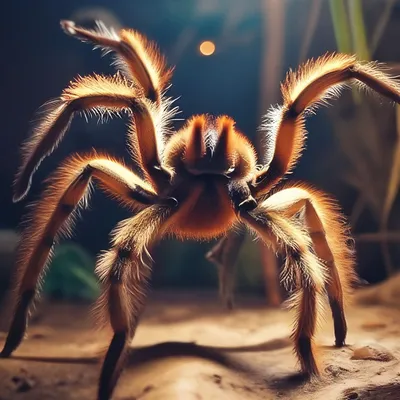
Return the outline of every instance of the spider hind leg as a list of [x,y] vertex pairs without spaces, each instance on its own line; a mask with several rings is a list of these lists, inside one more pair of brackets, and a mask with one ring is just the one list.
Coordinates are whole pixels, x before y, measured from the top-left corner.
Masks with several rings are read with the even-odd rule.
[[244,212],[239,215],[242,221],[261,238],[267,245],[271,245],[275,249],[286,249],[287,257],[283,277],[286,282],[291,282],[296,288],[295,294],[292,298],[291,304],[296,312],[296,321],[292,335],[294,342],[294,349],[301,366],[302,372],[309,377],[319,375],[319,369],[313,341],[316,329],[317,318],[321,310],[321,304],[318,297],[322,294],[326,279],[324,267],[319,263],[318,259],[311,250],[311,244],[309,236],[305,234],[298,224],[286,218],[282,214],[270,209],[263,203],[252,212]]
[[267,209],[282,213],[286,218],[290,218],[303,209],[302,225],[306,228],[312,243],[313,250],[321,263],[325,266],[326,276],[325,288],[327,293],[334,323],[335,343],[337,347],[344,346],[347,333],[347,324],[345,314],[345,304],[349,296],[352,284],[356,278],[354,257],[353,250],[350,245],[350,237],[349,228],[337,205],[326,194],[300,182],[289,183],[262,203]]
[[315,376],[319,375],[319,368],[316,359],[313,338],[315,334],[318,313],[320,308],[318,302],[318,295],[321,290],[310,278],[306,273],[298,273],[298,271],[305,271],[307,267],[306,263],[314,262],[303,255],[300,251],[293,249],[288,249],[286,257],[286,268],[293,268],[293,275],[297,274],[298,278],[296,291],[289,302],[290,306],[296,311],[296,323],[295,328],[291,336],[295,344],[295,352],[300,362],[302,372],[309,376]]

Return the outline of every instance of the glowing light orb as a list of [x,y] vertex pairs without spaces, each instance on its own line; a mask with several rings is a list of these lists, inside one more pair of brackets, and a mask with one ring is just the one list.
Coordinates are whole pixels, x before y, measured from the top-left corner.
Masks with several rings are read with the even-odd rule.
[[215,51],[215,44],[211,41],[204,41],[200,44],[199,49],[200,53],[205,56],[209,56],[213,54]]

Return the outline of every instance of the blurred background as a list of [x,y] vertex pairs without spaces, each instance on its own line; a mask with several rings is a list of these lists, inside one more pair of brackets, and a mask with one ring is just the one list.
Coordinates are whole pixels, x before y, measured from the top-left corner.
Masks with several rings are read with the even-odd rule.
[[[54,97],[78,74],[113,73],[109,57],[102,57],[100,52],[65,35],[59,27],[59,19],[69,19],[89,27],[96,19],[116,28],[129,27],[140,31],[156,42],[171,64],[176,66],[169,95],[179,98],[180,118],[185,119],[196,113],[229,114],[236,120],[238,128],[259,145],[261,138],[257,128],[270,105],[280,102],[279,84],[289,68],[294,68],[307,59],[332,51],[356,53],[360,60],[377,60],[389,64],[389,72],[397,75],[400,71],[400,0],[224,0],[84,1],[72,0],[61,2],[46,0],[34,2],[18,0],[4,4],[0,24],[2,47],[0,83],[2,154],[0,158],[0,209],[1,293],[7,285],[19,223],[26,210],[26,205],[37,198],[44,187],[43,181],[65,157],[73,152],[95,148],[130,161],[125,146],[125,120],[114,119],[100,126],[94,118],[87,123],[84,118],[76,117],[62,144],[53,155],[45,160],[34,177],[33,186],[27,199],[20,203],[12,204],[12,182],[20,160],[19,147],[28,134],[36,111],[41,104]],[[328,108],[324,108],[307,120],[308,137],[307,148],[291,179],[305,180],[335,196],[350,220],[356,244],[359,275],[369,283],[379,282],[396,273],[400,263],[400,203],[397,195],[400,179],[400,115],[398,107],[369,94],[348,90]],[[128,213],[98,190],[88,210],[84,212],[72,239],[59,243],[43,288],[48,296],[71,299],[93,299],[98,293],[97,282],[93,272],[96,254],[108,248],[109,233],[119,220],[128,217]],[[170,240],[161,242],[155,251],[153,287],[169,290],[199,288],[217,291],[217,269],[203,256],[215,243],[183,243]],[[280,262],[259,244],[247,237],[237,265],[237,291],[259,293],[271,304],[279,304],[280,296],[276,283]],[[183,120],[175,123],[177,129],[183,124]]]

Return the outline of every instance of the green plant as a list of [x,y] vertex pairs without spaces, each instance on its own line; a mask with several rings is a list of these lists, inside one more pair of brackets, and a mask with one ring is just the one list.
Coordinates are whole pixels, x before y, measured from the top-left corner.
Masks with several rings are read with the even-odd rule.
[[99,295],[99,288],[96,277],[94,273],[95,261],[81,246],[73,243],[67,243],[61,244],[56,247],[54,256],[51,262],[48,275],[44,283],[44,293],[48,296],[71,300],[93,300]]
[[[357,237],[360,242],[364,240],[380,242],[387,275],[392,275],[394,268],[387,239],[390,234],[388,230],[389,217],[393,210],[400,183],[400,109],[397,105],[395,111],[398,124],[388,126],[387,121],[392,122],[394,112],[379,107],[379,112],[373,112],[377,107],[376,100],[368,97],[363,93],[352,90],[353,97],[345,100],[336,110],[332,109],[331,113],[335,136],[338,141],[345,162],[342,175],[344,181],[358,192],[358,198],[354,206],[351,219],[352,226],[355,230],[360,217],[365,210],[369,211],[378,226],[378,232],[374,234],[364,234]],[[394,4],[393,0],[387,0],[377,25],[376,31],[372,33],[372,44],[368,45],[367,33],[363,13],[363,4],[361,0],[354,0],[347,2],[343,0],[330,0],[330,9],[338,51],[348,53],[355,53],[360,60],[371,61],[374,52],[382,36],[385,24],[389,21],[390,12]],[[389,136],[395,131],[395,138]]]

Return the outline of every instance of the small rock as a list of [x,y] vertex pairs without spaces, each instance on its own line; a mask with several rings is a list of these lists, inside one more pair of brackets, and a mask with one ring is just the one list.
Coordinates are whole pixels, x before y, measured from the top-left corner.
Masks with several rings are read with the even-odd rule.
[[396,358],[390,353],[390,351],[379,345],[375,344],[373,345],[368,345],[361,347],[354,348],[352,357],[350,358],[353,360],[371,360],[385,362],[391,361]]
[[36,382],[32,379],[27,377],[15,376],[13,378],[12,376],[12,381],[16,386],[16,392],[26,392],[32,389],[36,384]]
[[154,387],[153,385],[149,385],[147,386],[143,389],[143,393],[148,393],[155,388]]
[[349,372],[349,370],[345,368],[338,366],[330,365],[325,368],[325,371],[334,377],[337,377],[347,372]]
[[215,383],[220,384],[222,380],[222,377],[220,375],[214,374],[213,377]]
[[380,375],[385,372],[386,372],[386,368],[380,368],[377,372],[377,373],[375,374]]
[[349,392],[345,395],[345,399],[348,400],[355,400],[359,398],[359,394],[356,392]]
[[37,383],[33,380],[29,378],[26,378],[19,384],[17,388],[17,392],[26,392],[32,389],[36,384]]

